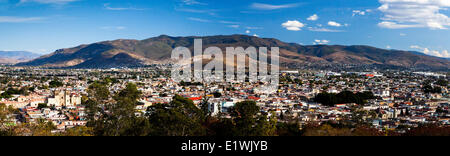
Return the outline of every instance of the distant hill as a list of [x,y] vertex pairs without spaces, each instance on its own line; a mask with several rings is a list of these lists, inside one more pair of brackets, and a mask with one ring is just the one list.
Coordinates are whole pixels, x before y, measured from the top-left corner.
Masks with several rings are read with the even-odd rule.
[[33,59],[37,58],[41,55],[30,52],[22,51],[0,51],[0,64],[14,64],[16,63],[29,61]]
[[77,68],[101,68],[124,67],[132,67],[141,66],[147,64],[162,63],[166,62],[170,59],[172,49],[179,46],[187,47],[193,50],[194,39],[200,38],[203,39],[203,48],[213,46],[217,46],[225,51],[225,47],[246,47],[250,46],[259,47],[280,47],[280,61],[282,66],[287,67],[330,65],[330,66],[347,64],[356,65],[379,65],[392,67],[415,68],[449,70],[450,66],[450,61],[446,59],[423,55],[414,52],[395,50],[388,50],[367,46],[316,45],[310,46],[305,46],[293,43],[288,43],[272,38],[262,38],[244,35],[209,36],[203,37],[189,36],[191,37],[174,37],[162,35],[157,37],[141,40],[122,40],[107,41],[84,45],[82,45],[72,48],[58,50],[51,54],[43,56],[32,61],[16,64],[20,66],[68,67]]

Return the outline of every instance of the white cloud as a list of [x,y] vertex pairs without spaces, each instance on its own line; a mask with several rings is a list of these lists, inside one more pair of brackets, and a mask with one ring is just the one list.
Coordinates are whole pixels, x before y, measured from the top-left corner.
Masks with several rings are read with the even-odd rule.
[[450,52],[449,54],[448,50],[444,50],[443,52],[442,50],[442,56],[446,58],[450,58]]
[[80,0],[20,0],[20,3],[35,2],[35,3],[48,4],[64,4],[72,2],[78,1]]
[[256,34],[252,35],[255,37],[259,37],[260,36]]
[[413,49],[422,49],[420,46],[416,45],[411,45],[410,48]]
[[421,52],[427,55],[439,57],[446,58],[450,58],[450,53],[446,50],[440,51],[442,52],[435,50],[431,50],[427,48],[424,48],[420,46],[416,45],[413,45],[409,47],[412,49],[417,49],[421,50]]
[[380,19],[383,21],[378,24],[380,27],[392,29],[411,28],[419,28],[442,29],[447,29],[448,26],[450,26],[450,18],[446,15],[441,13],[440,10],[445,10],[450,7],[450,0],[378,0],[382,5],[377,9],[385,15]]
[[145,10],[143,9],[132,7],[111,7],[109,3],[105,3],[104,6],[105,9],[110,10],[117,11],[132,10]]
[[206,10],[192,9],[187,9],[183,8],[181,9],[175,8],[176,11],[179,11],[193,13],[208,13],[209,11],[210,10]]
[[182,2],[186,5],[207,5],[207,3],[200,2],[196,0],[182,0]]
[[319,18],[317,14],[315,14],[311,16],[306,19],[310,21],[315,21],[319,19],[317,18]]
[[336,30],[325,28],[310,27],[308,27],[308,30],[318,32],[343,32],[340,30]]
[[234,28],[239,28],[241,26],[239,25],[230,25],[227,27]]
[[315,39],[317,40],[314,40],[313,44],[316,45],[322,45],[327,44],[331,41],[327,40],[321,40]]
[[45,18],[39,17],[21,17],[5,16],[0,16],[0,23],[19,23],[30,22],[42,20]]
[[196,9],[180,8],[175,8],[176,11],[186,12],[193,13],[198,13],[207,14],[212,16],[216,16],[217,14],[215,13],[219,10],[211,9]]
[[353,13],[352,16],[361,15],[362,16],[366,15],[366,12],[365,11],[357,10],[353,10],[352,13]]
[[240,22],[226,21],[219,21],[219,23],[228,24],[232,24],[237,25],[235,24],[240,24]]
[[100,29],[107,30],[123,30],[127,28],[123,26],[103,26],[105,27],[101,27]]
[[387,49],[391,49],[391,46],[389,45],[386,46]]
[[428,48],[424,48],[423,53],[428,55],[440,57],[445,58],[450,58],[450,56],[447,50],[442,51],[442,52],[435,50],[429,50]]
[[264,29],[261,27],[246,27],[246,29],[255,30],[260,29]]
[[392,29],[396,29],[411,28],[420,27],[420,25],[413,25],[403,24],[399,24],[392,22],[384,21],[382,22],[381,22],[377,25],[380,27]]
[[200,22],[207,23],[212,21],[204,19],[199,18],[189,17],[188,20]]
[[275,10],[280,9],[291,8],[298,7],[299,5],[299,3],[288,4],[276,5],[269,4],[257,3],[253,3],[250,7],[254,9],[265,10]]
[[250,30],[246,30],[245,32],[246,34],[250,34],[252,32]]
[[328,24],[329,26],[340,27],[343,25],[334,21],[329,21]]
[[300,31],[301,29],[302,28],[306,25],[296,20],[290,21],[290,20],[286,22],[281,25],[288,30],[293,31]]

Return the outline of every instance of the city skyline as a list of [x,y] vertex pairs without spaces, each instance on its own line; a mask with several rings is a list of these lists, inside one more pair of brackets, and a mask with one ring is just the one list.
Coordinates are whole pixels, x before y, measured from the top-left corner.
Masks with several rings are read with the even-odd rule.
[[202,36],[240,34],[252,35],[267,38],[276,38],[286,42],[291,42],[306,45],[322,44],[337,45],[366,45],[389,49],[396,49],[422,52],[429,55],[448,58],[450,46],[446,44],[445,36],[450,35],[448,28],[450,24],[449,12],[450,2],[443,0],[378,0],[362,1],[342,0],[304,1],[282,0],[278,1],[256,0],[243,1],[232,0],[227,2],[202,0],[138,1],[101,0],[97,1],[75,0],[0,0],[0,34],[0,50],[13,51],[23,50],[44,54],[50,53],[57,49],[73,47],[82,44],[87,44],[106,40],[125,39],[144,39],[164,34],[172,36]]

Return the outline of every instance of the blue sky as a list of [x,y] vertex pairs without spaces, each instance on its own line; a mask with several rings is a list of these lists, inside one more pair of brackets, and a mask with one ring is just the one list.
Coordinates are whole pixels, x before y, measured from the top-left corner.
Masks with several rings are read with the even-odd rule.
[[275,0],[147,0],[0,0],[0,50],[25,50],[43,54],[52,52],[57,49],[64,48],[106,40],[123,39],[144,39],[165,34],[173,36],[246,34],[279,39],[283,41],[309,45],[317,44],[344,45],[368,45],[381,48],[419,51],[431,55],[443,57],[449,57],[450,43],[450,17],[450,0]]

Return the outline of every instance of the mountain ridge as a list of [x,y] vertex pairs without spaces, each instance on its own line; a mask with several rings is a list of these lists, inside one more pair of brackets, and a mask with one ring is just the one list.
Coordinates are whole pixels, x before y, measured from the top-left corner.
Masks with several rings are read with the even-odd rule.
[[203,39],[203,48],[208,47],[215,46],[220,48],[224,51],[226,47],[242,47],[246,48],[250,46],[257,47],[280,47],[280,63],[284,66],[288,68],[305,65],[313,66],[318,65],[346,64],[365,65],[381,65],[397,67],[449,70],[450,65],[450,61],[446,59],[430,56],[417,54],[413,52],[398,50],[387,50],[364,45],[354,45],[350,46],[338,45],[302,45],[294,43],[287,43],[274,38],[262,38],[244,35],[193,36],[181,37],[174,37],[166,35],[141,40],[123,39],[113,40],[81,45],[76,47],[57,50],[53,53],[41,57],[28,62],[18,63],[17,66],[32,66],[76,68],[102,68],[125,67],[136,67],[148,64],[162,63],[166,62],[170,59],[172,50],[176,47],[181,46],[186,47],[193,51],[193,47],[194,39]]
[[0,51],[0,64],[13,64],[21,62],[25,62],[36,58],[42,55],[25,51]]

